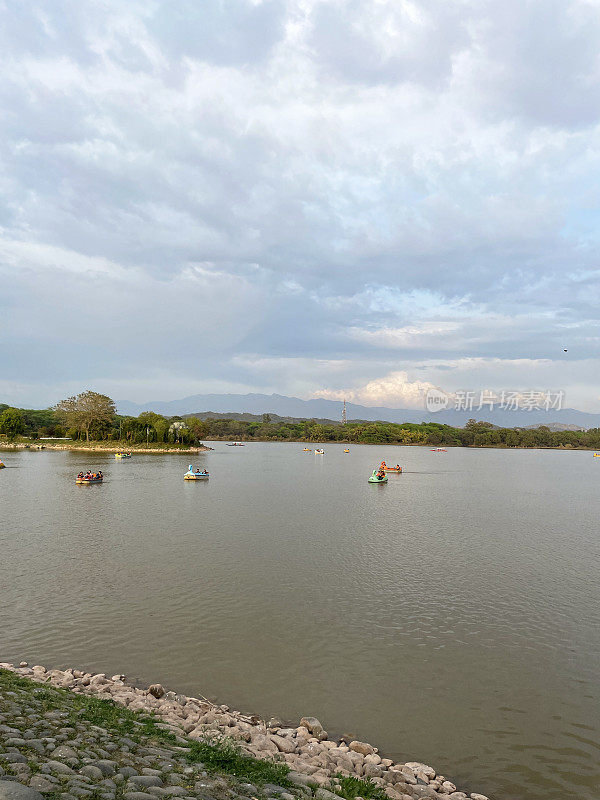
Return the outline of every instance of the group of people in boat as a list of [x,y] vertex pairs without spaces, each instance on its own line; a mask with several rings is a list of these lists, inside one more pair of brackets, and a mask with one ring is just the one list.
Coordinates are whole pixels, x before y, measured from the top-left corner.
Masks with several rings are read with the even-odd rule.
[[194,471],[192,465],[190,465],[189,468],[189,473],[192,474],[207,475],[209,474],[207,470],[205,469],[201,471],[199,467]]
[[103,480],[103,474],[100,470],[96,473],[92,473],[89,469],[86,473],[80,472],[77,477],[78,480]]

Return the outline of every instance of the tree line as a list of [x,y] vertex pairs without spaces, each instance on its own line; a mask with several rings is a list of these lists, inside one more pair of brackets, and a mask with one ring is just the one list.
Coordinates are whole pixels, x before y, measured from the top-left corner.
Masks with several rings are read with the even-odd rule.
[[109,396],[87,391],[62,401],[52,408],[40,410],[15,408],[0,404],[0,437],[12,441],[21,436],[35,439],[47,437],[67,437],[75,441],[114,441],[133,446],[145,443],[195,445],[206,439],[218,440],[328,442],[378,444],[401,444],[476,447],[553,448],[583,448],[600,449],[600,427],[584,431],[552,431],[545,426],[534,429],[512,428],[497,428],[489,423],[470,420],[462,429],[434,422],[414,423],[366,422],[326,423],[312,419],[293,422],[272,420],[268,413],[252,421],[218,418],[168,417],[152,412],[144,412],[136,417],[116,414],[115,403]]

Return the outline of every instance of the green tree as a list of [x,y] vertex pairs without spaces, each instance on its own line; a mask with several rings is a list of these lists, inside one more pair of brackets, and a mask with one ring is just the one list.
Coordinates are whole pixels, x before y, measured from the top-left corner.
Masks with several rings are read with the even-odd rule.
[[209,426],[206,422],[195,417],[191,417],[187,419],[187,427],[191,438],[193,442],[197,442],[207,436],[209,430]]
[[103,435],[107,427],[112,424],[115,416],[115,405],[113,400],[107,396],[88,390],[77,395],[63,400],[54,407],[54,411],[66,427],[73,427],[86,436],[86,441],[90,441],[90,434],[94,429],[98,435]]
[[8,407],[0,415],[0,432],[6,435],[11,441],[24,432],[25,428],[24,418],[22,413],[19,409]]

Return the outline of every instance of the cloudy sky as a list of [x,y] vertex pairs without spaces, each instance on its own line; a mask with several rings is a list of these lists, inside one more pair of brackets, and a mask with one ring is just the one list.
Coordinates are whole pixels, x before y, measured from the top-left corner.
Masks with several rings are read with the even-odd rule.
[[600,0],[362,0],[0,0],[0,401],[41,407],[87,387],[129,400],[172,399],[199,392],[274,392],[303,396],[348,397],[371,405],[414,406],[431,383],[444,389],[565,389],[568,406],[600,411]]

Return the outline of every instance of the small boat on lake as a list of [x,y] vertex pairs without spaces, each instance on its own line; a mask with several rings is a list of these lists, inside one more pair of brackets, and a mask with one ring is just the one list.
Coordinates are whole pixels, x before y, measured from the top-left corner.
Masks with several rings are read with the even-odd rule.
[[314,452],[316,454],[324,454],[324,450],[322,449],[315,449]]
[[387,465],[384,469],[386,474],[388,472],[400,474],[402,473],[402,468],[401,466],[391,467],[387,467]]
[[189,464],[188,472],[184,476],[184,480],[206,480],[209,478],[209,474],[207,470],[201,471],[198,469],[194,472],[193,466]]
[[593,457],[600,457],[600,453],[595,453],[594,452]]
[[348,449],[344,449],[343,453],[344,451],[344,453],[348,453],[351,451]]
[[123,452],[117,452],[119,453],[115,453],[115,458],[117,459],[121,459],[132,458],[131,453]]
[[388,479],[384,473],[383,477],[380,470],[373,470],[372,475],[368,479],[368,483],[384,483],[388,481]]
[[0,469],[6,468],[6,466],[0,459]]
[[305,448],[304,447],[303,452],[311,452],[311,449],[309,448]]
[[80,485],[87,484],[94,484],[103,482],[103,474],[100,472],[96,473],[89,473],[85,474],[81,473],[77,476],[75,483]]
[[226,446],[234,446],[238,447],[241,446],[245,446],[244,443],[240,442],[234,442],[232,443],[226,443]]

